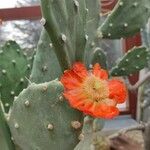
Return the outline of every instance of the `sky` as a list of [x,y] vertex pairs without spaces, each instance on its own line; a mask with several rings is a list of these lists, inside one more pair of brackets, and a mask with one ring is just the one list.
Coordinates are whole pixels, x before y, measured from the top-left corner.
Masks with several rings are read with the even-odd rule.
[[0,8],[7,8],[14,7],[16,3],[17,0],[0,0]]

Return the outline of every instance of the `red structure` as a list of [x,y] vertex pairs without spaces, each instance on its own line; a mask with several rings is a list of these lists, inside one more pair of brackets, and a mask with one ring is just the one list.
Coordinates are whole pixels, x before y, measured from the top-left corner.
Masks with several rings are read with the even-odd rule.
[[[41,18],[41,15],[40,6],[33,6],[31,7],[26,7],[16,8],[0,9],[0,20],[4,21],[17,20],[26,19],[30,20],[39,19]],[[123,114],[131,114],[134,119],[136,117],[136,113],[137,95],[137,91],[133,93],[129,92],[129,107],[128,109],[120,113]],[[140,34],[137,34],[136,36],[128,38],[123,40],[123,50],[126,52],[130,49],[135,46],[137,46],[141,45],[141,39]],[[101,13],[107,13],[107,12],[112,10],[116,4],[118,0],[101,0],[101,4],[102,8]],[[138,74],[131,76],[130,78],[129,76],[130,83],[133,84],[138,81]]]

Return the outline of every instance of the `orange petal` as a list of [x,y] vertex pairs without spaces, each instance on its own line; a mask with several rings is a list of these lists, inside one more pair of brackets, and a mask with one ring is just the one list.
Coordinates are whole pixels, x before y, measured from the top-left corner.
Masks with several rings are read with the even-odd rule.
[[77,90],[73,90],[65,91],[64,94],[65,98],[69,101],[69,103],[72,107],[77,109],[85,113],[86,114],[91,115],[92,113],[90,110],[91,107],[92,109],[93,102],[91,100],[87,99],[86,95],[83,95],[80,89],[75,89]]
[[126,99],[127,95],[127,91],[125,85],[122,81],[114,79],[109,81],[108,80],[109,92],[109,98],[112,99],[116,100],[118,104],[119,103],[123,103]]
[[80,62],[76,62],[73,66],[73,71],[82,79],[84,79],[88,74],[88,70],[87,72],[86,68],[84,64]]
[[60,80],[66,89],[71,89],[78,88],[81,84],[81,82],[78,76],[71,70],[66,70],[68,71],[65,71]]
[[101,79],[108,79],[108,74],[106,70],[102,69],[101,68],[99,64],[97,63],[96,63],[93,68],[93,74],[97,77],[99,77]]
[[79,109],[79,107],[83,106],[85,103],[86,98],[85,95],[82,94],[80,89],[77,89],[73,90],[65,91],[64,94],[65,98],[69,101],[70,105],[74,108]]
[[87,115],[91,115],[92,117],[92,111],[89,110],[92,108],[93,104],[93,102],[88,99],[86,99],[86,103],[83,103],[85,104],[77,108],[79,109],[79,110],[83,112],[83,113]]
[[116,106],[117,105],[117,101],[113,99],[107,98],[103,100],[102,99],[101,104],[105,104],[109,106]]
[[100,104],[94,107],[96,108],[93,110],[93,116],[97,117],[98,118],[111,119],[117,116],[118,114],[119,116],[119,111],[117,107],[105,105],[106,104]]

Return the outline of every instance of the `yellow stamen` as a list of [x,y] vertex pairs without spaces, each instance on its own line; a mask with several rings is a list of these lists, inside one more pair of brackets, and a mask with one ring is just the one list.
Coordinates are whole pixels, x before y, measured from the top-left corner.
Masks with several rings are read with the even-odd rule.
[[90,99],[97,102],[103,101],[104,99],[108,98],[109,94],[109,91],[107,81],[99,79],[99,78],[93,75],[91,75],[87,77],[84,82],[82,86],[83,91],[86,96]]

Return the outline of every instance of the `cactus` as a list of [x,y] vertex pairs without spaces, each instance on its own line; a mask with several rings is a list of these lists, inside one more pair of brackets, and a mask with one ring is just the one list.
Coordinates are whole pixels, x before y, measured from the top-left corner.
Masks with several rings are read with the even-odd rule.
[[[148,79],[139,89],[139,95],[138,99],[139,103],[138,108],[138,118],[140,122],[141,120],[145,122],[149,121],[150,117],[149,119],[149,112],[150,100],[149,96],[150,98],[150,83]],[[143,45],[147,47],[148,51],[150,52],[150,25],[149,27],[150,23],[149,21],[148,23],[142,32],[142,35]],[[146,74],[150,69],[150,59],[148,59],[148,64],[146,69],[144,70],[144,74]],[[142,78],[142,76],[139,77]],[[141,74],[143,75],[142,72]]]
[[92,61],[91,60],[93,66],[96,62],[97,63],[101,64],[101,67],[105,69],[107,69],[107,64],[106,55],[100,48],[96,48],[93,52]]
[[150,7],[150,1],[148,0],[119,0],[116,6],[112,12],[102,25],[99,28],[97,34],[102,37],[104,38],[117,39],[119,38],[132,36],[139,32],[142,27],[146,24],[148,19],[150,15],[150,10],[149,5]]
[[28,61],[26,55],[24,54],[22,50],[16,42],[12,41],[9,41],[1,48],[0,53],[0,90],[2,101],[4,105],[6,112],[9,110],[10,104],[11,106],[15,95],[16,97],[21,91],[23,89],[27,86],[28,83],[25,77],[28,77],[31,67],[29,59]]
[[100,119],[95,119],[91,117],[87,116],[84,119],[84,124],[82,132],[80,135],[81,140],[77,146],[76,146],[74,150],[93,150],[91,149],[98,150],[109,150],[109,145],[107,140],[106,137],[102,136],[100,131],[101,131],[104,125],[104,120]]
[[[84,117],[82,113],[70,107],[62,95],[63,91],[63,87],[61,83],[55,79],[60,77],[63,71],[70,68],[73,63],[77,61],[82,61],[88,66],[91,64],[100,63],[103,68],[107,68],[106,56],[104,50],[100,48],[101,44],[101,37],[112,38],[119,38],[133,35],[140,30],[147,20],[149,13],[145,13],[149,10],[147,0],[138,1],[120,0],[112,13],[103,24],[99,15],[99,0],[41,0],[43,18],[41,21],[45,29],[43,29],[38,45],[38,49],[36,54],[30,79],[32,83],[16,97],[10,110],[8,116],[8,123],[16,148],[14,149],[25,150],[45,150],[49,149],[56,150],[76,150],[109,149],[107,140],[101,136],[100,132],[103,126],[103,120],[92,118],[90,123],[86,123],[86,116],[83,124],[83,117]],[[146,58],[149,58],[149,54],[147,49],[143,47],[139,47],[133,49],[123,57],[111,71],[111,76],[125,76],[140,70],[145,66],[147,61]],[[18,71],[25,73],[28,62],[24,57],[23,61],[20,56],[19,59],[14,53],[15,57],[20,65],[23,64],[22,69]],[[133,16],[129,15],[123,18],[125,12],[128,14],[132,12]],[[0,58],[0,62],[2,57],[4,52],[1,51]],[[18,65],[12,62],[14,68]],[[2,75],[8,75],[5,70]],[[15,78],[14,73],[9,76]],[[17,76],[17,80],[23,77],[18,76]],[[18,55],[23,56],[22,51]],[[123,25],[122,27],[121,20],[123,19]],[[137,17],[140,13],[142,17]],[[130,24],[132,20],[135,24]],[[84,136],[83,140],[79,141]]]
[[[15,99],[13,107],[10,113],[9,124],[12,135],[13,133],[14,142],[23,150],[30,150],[35,149],[44,150],[48,149],[59,150],[70,150],[74,148],[77,143],[78,139],[78,135],[81,127],[82,122],[80,122],[82,119],[82,114],[79,112],[71,108],[62,97],[63,87],[59,81],[53,81],[49,82],[40,84],[31,84],[27,89],[23,90],[16,100]],[[76,126],[75,121],[80,125]]]
[[147,49],[144,47],[137,47],[130,50],[126,53],[122,59],[119,59],[118,63],[112,68],[111,73],[112,76],[127,76],[129,75],[137,72],[145,67],[147,63],[147,59],[149,59],[149,53],[148,49]]
[[15,150],[14,147],[14,145],[11,139],[11,135],[7,124],[5,118],[4,111],[2,107],[2,103],[0,101],[0,141],[1,149],[6,150]]
[[142,29],[142,36],[143,44],[148,48],[150,48],[150,18],[145,28],[144,29],[143,31]]
[[53,50],[53,46],[48,36],[47,32],[43,28],[38,44],[38,46],[34,61],[30,78],[31,82],[40,83],[41,83],[53,80],[59,77],[61,73],[61,69],[58,62],[57,58]]
[[101,18],[99,14],[100,10],[101,10],[100,5],[98,0],[90,1],[92,0],[86,0],[86,7],[88,11],[87,16],[86,26],[85,31],[86,31],[86,35],[88,38],[85,49],[84,60],[84,61],[88,68],[93,62],[94,64],[93,59],[93,57],[95,57],[93,53],[93,51],[97,51],[97,49],[100,49],[101,43],[99,39],[99,38],[96,33],[97,29],[102,22]]
[[[77,0],[73,1],[57,0],[53,1],[49,0],[45,1],[46,0],[41,0],[41,4],[43,13],[44,19],[43,23],[52,41],[54,48],[56,54],[58,58],[58,60],[63,71],[68,68],[69,68],[72,63],[75,59],[75,57],[77,57],[76,59],[83,59],[83,56],[85,44],[86,40],[84,32],[84,28],[86,19],[86,11],[85,2],[84,0],[79,2]],[[56,12],[60,9],[60,13]],[[79,51],[80,55],[78,55],[77,51]],[[77,46],[79,47],[77,49],[76,45]],[[80,27],[80,28],[77,27],[81,26]],[[48,7],[49,9],[46,8]]]

